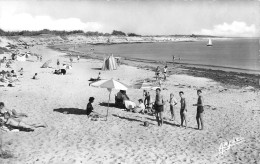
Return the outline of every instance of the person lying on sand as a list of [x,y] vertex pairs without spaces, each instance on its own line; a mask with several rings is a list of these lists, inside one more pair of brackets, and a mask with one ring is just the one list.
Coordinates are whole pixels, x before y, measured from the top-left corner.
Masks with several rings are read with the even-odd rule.
[[28,117],[27,114],[23,113],[19,113],[15,111],[17,110],[12,109],[14,110],[10,110],[6,108],[5,109],[5,105],[4,102],[0,102],[0,116],[1,116],[5,115],[3,114],[7,112],[8,113],[13,117],[15,118],[24,117]]
[[100,78],[101,73],[100,71],[97,78],[90,78],[89,82],[90,81],[92,82],[89,83],[89,87],[90,85],[91,84],[97,81],[101,80],[101,76]]
[[38,75],[36,72],[32,79],[37,80],[39,79],[37,75]]
[[21,128],[28,129],[33,131],[35,128],[44,127],[44,128],[48,126],[44,124],[29,124],[25,123],[20,120],[20,121],[15,120],[17,119],[12,118],[10,114],[7,111],[4,115],[4,119],[2,119],[4,124],[4,125],[9,126],[16,128]]
[[18,71],[20,74],[20,76],[23,76],[23,68],[22,68]]

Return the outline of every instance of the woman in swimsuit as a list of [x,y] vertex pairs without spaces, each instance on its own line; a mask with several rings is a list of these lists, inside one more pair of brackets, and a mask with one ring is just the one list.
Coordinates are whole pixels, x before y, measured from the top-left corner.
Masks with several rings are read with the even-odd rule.
[[41,127],[47,127],[46,125],[40,124],[32,124],[30,125],[25,123],[20,120],[19,121],[10,117],[12,116],[7,112],[4,115],[4,124],[7,125],[18,128],[23,128],[33,130],[36,128]]
[[200,124],[201,126],[201,130],[203,130],[203,110],[204,112],[203,103],[204,101],[202,95],[201,96],[202,92],[201,90],[197,90],[198,99],[197,104],[193,104],[193,106],[197,106],[197,111],[196,118],[198,127],[198,131],[200,128]]

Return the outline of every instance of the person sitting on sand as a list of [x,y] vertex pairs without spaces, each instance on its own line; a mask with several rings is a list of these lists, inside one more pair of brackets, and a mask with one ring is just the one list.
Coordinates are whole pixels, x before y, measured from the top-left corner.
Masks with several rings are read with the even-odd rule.
[[134,109],[133,107],[132,112],[137,113],[144,113],[145,111],[145,106],[142,99],[140,99],[138,100],[139,104],[140,105],[137,105]]
[[197,90],[198,99],[197,104],[193,104],[193,106],[197,106],[197,112],[196,117],[198,128],[199,131],[200,127],[200,123],[201,125],[201,130],[203,130],[203,113],[204,109],[203,108],[204,100],[202,96],[202,92],[201,90]]
[[94,97],[90,97],[89,99],[89,103],[87,104],[86,113],[88,115],[90,115],[93,111],[94,110],[92,104],[93,103],[95,98]]
[[120,90],[115,96],[115,103],[118,107],[119,106],[123,105],[123,100],[122,96],[123,94],[123,90]]
[[63,64],[63,66],[61,70],[61,74],[64,75],[66,74],[66,70],[67,68],[66,64]]
[[18,71],[20,74],[20,76],[23,76],[23,68],[22,68]]
[[130,100],[130,99],[126,93],[126,91],[124,90],[122,90],[122,94],[123,104],[125,108],[127,111],[131,111],[132,109],[136,107],[136,104]]
[[14,70],[11,70],[11,76],[13,77],[17,77],[16,72],[15,74]]
[[35,128],[43,127],[47,127],[47,125],[43,124],[29,124],[25,123],[22,121],[21,120],[19,121],[11,117],[10,113],[6,112],[5,114],[4,112],[4,119],[1,120],[3,120],[5,125],[10,126],[16,128],[21,128],[28,129],[34,131]]
[[38,74],[36,72],[32,79],[36,80],[40,79],[38,77]]
[[183,127],[183,123],[185,119],[185,128],[187,128],[187,112],[186,99],[184,97],[184,92],[182,91],[180,91],[179,94],[181,98],[180,102],[181,106],[180,112],[181,120],[181,127]]

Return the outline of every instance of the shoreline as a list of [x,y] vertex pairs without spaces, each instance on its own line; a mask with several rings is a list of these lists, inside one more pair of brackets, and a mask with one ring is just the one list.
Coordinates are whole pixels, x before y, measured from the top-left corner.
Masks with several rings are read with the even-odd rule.
[[[254,73],[245,72],[237,71],[239,72],[232,71],[213,69],[214,68],[223,68],[218,66],[211,66],[207,65],[207,67],[214,67],[212,68],[205,68],[206,65],[193,64],[185,63],[177,63],[173,64],[172,62],[167,62],[171,65],[168,69],[169,75],[176,74],[185,74],[197,77],[203,77],[208,78],[220,83],[226,87],[236,86],[243,87],[251,86],[260,89],[259,81],[260,77],[260,74]],[[157,66],[161,67],[165,66],[165,62],[146,59],[130,58],[122,57],[121,64],[129,65],[148,70],[153,71],[155,70]],[[73,57],[77,57],[78,55],[82,58],[86,58],[95,59],[103,61],[104,57],[108,55],[102,54],[91,54],[84,52],[79,51],[71,50],[71,47],[63,48],[56,47],[57,45],[51,45],[46,47],[58,51],[67,53],[71,53]],[[245,70],[241,69],[229,68],[231,69],[240,70]],[[65,57],[69,57],[66,54]]]

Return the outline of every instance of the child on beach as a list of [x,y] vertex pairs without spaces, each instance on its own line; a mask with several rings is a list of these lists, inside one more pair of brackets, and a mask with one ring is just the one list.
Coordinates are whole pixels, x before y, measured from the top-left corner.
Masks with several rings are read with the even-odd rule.
[[179,94],[181,98],[180,103],[181,107],[180,111],[181,121],[181,127],[183,127],[183,123],[185,119],[185,128],[187,128],[187,114],[186,116],[187,112],[186,101],[184,97],[184,92],[182,91],[180,91]]
[[79,54],[77,57],[78,63],[80,59],[80,58]]
[[95,98],[94,97],[90,97],[89,99],[89,103],[87,104],[86,113],[88,116],[92,113],[94,109],[93,108],[92,103],[93,103]]
[[175,98],[173,93],[171,93],[170,96],[170,102],[169,100],[170,105],[171,119],[171,121],[175,121],[175,109],[177,104],[177,100]]
[[196,118],[198,127],[198,131],[200,128],[200,124],[201,126],[201,130],[203,130],[203,113],[204,109],[203,108],[204,100],[201,94],[202,94],[202,91],[201,90],[197,90],[198,99],[197,104],[193,104],[193,106],[197,106],[197,111]]
[[149,92],[145,90],[144,91],[144,98],[145,96],[144,103],[146,108],[148,108],[150,104],[150,98],[151,100]]
[[163,111],[165,103],[162,95],[161,94],[161,90],[162,89],[158,88],[156,90],[156,96],[154,105],[155,109],[155,113],[157,122],[158,122],[158,126],[162,126],[163,124]]

